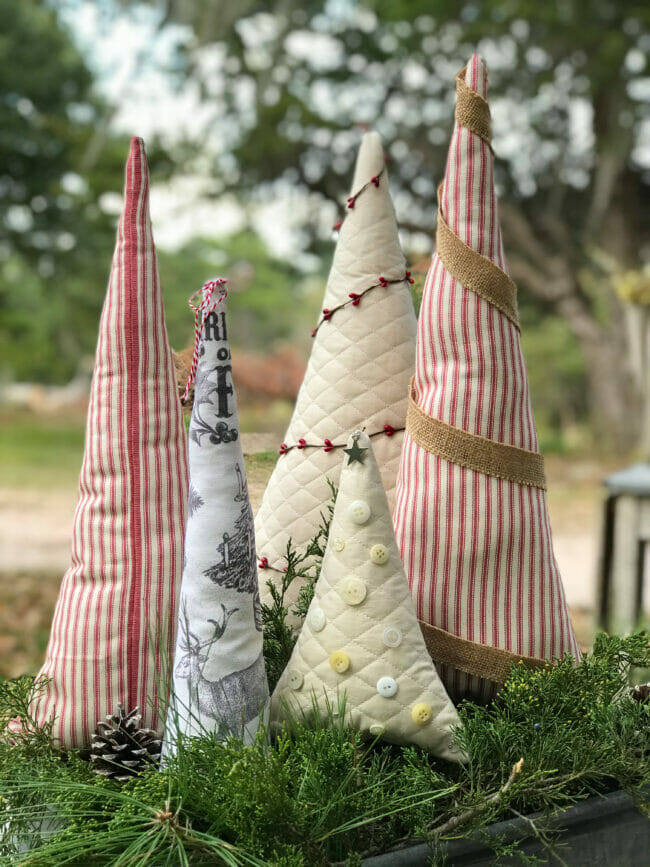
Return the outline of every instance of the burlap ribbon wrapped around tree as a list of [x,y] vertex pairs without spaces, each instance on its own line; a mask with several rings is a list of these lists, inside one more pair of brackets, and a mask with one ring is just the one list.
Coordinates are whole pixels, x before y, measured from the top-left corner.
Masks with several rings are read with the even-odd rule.
[[427,646],[452,697],[489,698],[505,679],[513,662],[538,665],[567,653],[579,656],[553,551],[546,499],[546,480],[531,408],[526,370],[521,348],[515,284],[508,274],[497,215],[486,64],[475,54],[457,77],[457,106],[444,183],[440,186],[436,252],[426,279],[418,326],[415,372],[411,385],[407,425],[398,480],[395,519],[396,533]]

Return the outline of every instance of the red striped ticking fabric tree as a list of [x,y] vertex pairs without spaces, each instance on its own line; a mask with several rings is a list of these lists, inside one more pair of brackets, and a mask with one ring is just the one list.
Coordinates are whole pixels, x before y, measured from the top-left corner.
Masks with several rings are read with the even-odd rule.
[[37,707],[37,717],[41,723],[55,716],[54,735],[64,746],[88,746],[97,721],[115,710],[119,701],[128,708],[138,705],[143,715],[142,726],[162,730],[157,710],[162,667],[172,659],[178,595],[183,563],[183,537],[188,484],[185,430],[167,334],[149,212],[149,176],[143,140],[133,138],[126,168],[125,197],[109,282],[101,318],[86,429],[85,450],[80,478],[80,495],[74,519],[71,566],[63,578],[42,674],[52,679]]
[[418,327],[415,369],[398,481],[395,518],[396,534],[427,643],[452,697],[489,697],[517,658],[523,656],[530,665],[567,654],[579,655],[552,546],[542,461],[530,402],[528,382],[521,346],[514,285],[508,276],[497,213],[485,62],[476,54],[457,78],[456,120],[450,145],[444,182],[439,191],[437,246],[425,284]]

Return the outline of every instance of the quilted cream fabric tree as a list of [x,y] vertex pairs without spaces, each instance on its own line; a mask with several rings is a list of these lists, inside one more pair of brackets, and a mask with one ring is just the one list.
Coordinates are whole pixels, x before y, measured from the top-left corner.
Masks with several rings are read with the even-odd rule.
[[534,666],[567,653],[580,657],[553,552],[547,507],[545,474],[531,407],[526,369],[521,346],[515,286],[508,274],[497,213],[485,62],[475,54],[457,78],[456,116],[444,181],[440,189],[436,250],[425,284],[418,326],[417,354],[398,484],[395,520],[396,534],[427,643],[452,697],[489,698],[518,659]]
[[464,757],[451,738],[452,729],[460,721],[425,647],[396,542],[388,503],[369,436],[357,430],[347,443],[328,543],[313,599],[289,663],[278,682],[272,698],[272,715],[276,721],[287,715],[311,717],[315,704],[323,721],[344,705],[352,727],[395,743],[417,745],[447,760],[460,761]]
[[[323,311],[316,327],[312,352],[278,462],[266,489],[255,523],[262,598],[268,600],[267,580],[281,575],[288,539],[301,551],[316,534],[331,494],[327,479],[338,482],[342,448],[351,429],[362,428],[371,436],[387,493],[392,504],[406,413],[408,382],[413,370],[416,321],[409,287],[411,280],[400,245],[381,139],[372,131],[364,136],[323,302]],[[299,582],[294,582],[286,597],[290,607],[295,601]]]

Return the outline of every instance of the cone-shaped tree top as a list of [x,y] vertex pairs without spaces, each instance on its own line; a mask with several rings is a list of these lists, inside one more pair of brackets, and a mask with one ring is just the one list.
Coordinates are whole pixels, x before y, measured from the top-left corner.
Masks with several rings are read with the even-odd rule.
[[[515,286],[507,272],[497,212],[485,62],[476,54],[457,78],[456,120],[450,146],[444,182],[439,191],[437,247],[426,281],[418,325],[416,364],[397,491],[395,529],[418,614],[423,621],[462,639],[528,657],[547,659],[578,652],[553,551],[546,501],[546,484],[530,402],[528,380],[521,348]],[[437,643],[439,668],[452,695],[492,693],[490,667],[459,662],[461,654],[477,649],[457,644],[444,655],[440,650],[444,636],[430,637],[430,643]],[[483,655],[495,671],[508,670],[508,657]]]
[[171,352],[168,342],[149,212],[149,177],[143,140],[133,138],[126,168],[125,195],[105,303],[102,311],[87,422],[79,501],[74,518],[71,566],[63,579],[42,673],[52,678],[36,711],[41,722],[55,716],[54,736],[67,746],[87,746],[98,721],[116,710],[118,702],[129,708],[139,705],[145,727],[161,730],[156,710],[162,660],[171,658],[176,617],[177,593],[180,584],[187,485],[186,441]]
[[350,430],[363,427],[370,434],[387,492],[392,500],[405,419],[407,385],[413,369],[416,322],[404,257],[400,248],[396,221],[388,185],[388,177],[380,137],[372,131],[364,136],[324,298],[323,309],[314,336],[313,349],[280,456],[256,518],[257,552],[261,562],[271,568],[259,571],[263,599],[267,593],[266,580],[282,571],[288,538],[300,550],[315,536],[330,494],[327,478],[338,481],[341,453]]
[[185,559],[179,607],[179,623],[173,673],[173,694],[166,730],[166,752],[174,752],[177,731],[189,736],[212,731],[223,738],[233,735],[252,740],[269,696],[262,647],[262,626],[256,562],[253,520],[246,481],[226,319],[226,293],[223,280],[209,282],[204,288],[200,314],[203,323],[197,348],[198,362],[192,414],[189,427],[189,512],[185,540]]
[[428,655],[418,623],[394,535],[391,514],[369,437],[358,430],[348,440],[326,552],[310,608],[288,666],[274,691],[272,713],[281,718],[288,707],[293,715],[310,714],[315,702],[324,721],[332,708],[336,711],[344,700],[353,727],[396,743],[418,745],[444,758],[457,761],[463,756],[450,739],[452,727],[459,724],[458,716]]

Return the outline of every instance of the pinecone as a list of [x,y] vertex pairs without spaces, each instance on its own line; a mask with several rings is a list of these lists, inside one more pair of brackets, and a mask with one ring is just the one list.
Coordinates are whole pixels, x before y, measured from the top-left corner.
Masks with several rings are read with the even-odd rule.
[[127,714],[120,703],[115,714],[106,716],[106,722],[99,721],[91,744],[90,759],[97,774],[124,782],[141,772],[152,763],[159,763],[162,743],[154,731],[138,727],[142,718],[137,707]]

